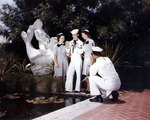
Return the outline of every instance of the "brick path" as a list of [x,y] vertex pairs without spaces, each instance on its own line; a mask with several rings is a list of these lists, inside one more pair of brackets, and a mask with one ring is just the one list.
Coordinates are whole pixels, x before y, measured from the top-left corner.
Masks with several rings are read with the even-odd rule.
[[[115,103],[114,103],[110,101],[106,101],[105,103],[100,106],[81,115],[75,118],[74,120],[150,120],[150,90],[144,90],[140,92],[128,91],[122,91],[118,92],[120,93],[119,101]],[[85,109],[87,108],[83,108],[81,109]]]

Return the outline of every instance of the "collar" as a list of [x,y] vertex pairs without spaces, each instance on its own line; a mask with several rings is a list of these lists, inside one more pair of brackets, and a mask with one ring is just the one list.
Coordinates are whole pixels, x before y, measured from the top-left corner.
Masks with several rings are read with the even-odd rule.
[[111,60],[107,57],[100,56],[100,57],[96,59],[96,63],[98,61],[104,61],[109,63]]
[[65,46],[65,44],[63,43],[58,43],[57,46],[60,47],[61,45]]
[[89,44],[89,41],[85,41],[84,44]]
[[74,39],[72,40],[77,42],[79,39],[75,40]]
[[79,39],[75,40],[73,40],[73,44],[76,45],[76,43],[77,43]]
[[102,57],[100,57],[96,59],[96,62],[102,59]]
[[89,39],[88,39],[84,41],[84,44],[89,44]]

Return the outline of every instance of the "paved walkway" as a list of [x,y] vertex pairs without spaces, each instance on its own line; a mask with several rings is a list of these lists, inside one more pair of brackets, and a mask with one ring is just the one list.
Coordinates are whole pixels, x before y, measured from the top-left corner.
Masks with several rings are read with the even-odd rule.
[[102,103],[92,103],[87,100],[84,101],[68,107],[53,112],[43,116],[35,119],[36,120],[150,120],[150,90],[146,90],[148,89],[139,92],[131,91],[119,91],[120,94],[119,101],[115,102],[111,102],[110,100],[105,101],[102,105]]

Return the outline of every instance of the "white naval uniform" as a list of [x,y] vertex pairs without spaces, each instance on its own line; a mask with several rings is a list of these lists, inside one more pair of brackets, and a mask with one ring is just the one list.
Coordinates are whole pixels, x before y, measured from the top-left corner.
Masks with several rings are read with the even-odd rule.
[[83,69],[82,74],[84,75],[88,75],[89,74],[89,70],[91,63],[91,59],[90,58],[92,51],[92,47],[95,46],[95,42],[91,39],[87,39],[84,43],[83,47],[84,55]]
[[67,71],[68,67],[68,62],[66,56],[66,46],[59,43],[57,43],[54,47],[54,54],[58,55],[57,56],[57,60],[59,67],[57,68],[58,67],[54,67],[54,76],[66,76]]
[[79,38],[76,42],[76,46],[74,49],[73,46],[72,47],[74,40],[70,41],[69,47],[70,49],[68,50],[71,50],[71,60],[68,68],[66,81],[65,86],[65,90],[68,91],[72,91],[73,89],[73,81],[74,73],[76,72],[77,77],[76,82],[75,90],[78,91],[80,91],[81,77],[82,61],[81,55],[83,52],[83,43]]
[[[91,95],[102,95],[104,98],[110,95],[112,91],[115,91],[119,89],[121,85],[120,79],[117,72],[116,72],[115,68],[113,64],[108,57],[101,57],[97,58],[95,63],[90,67],[90,75],[89,79],[90,85],[90,91]],[[100,77],[96,75],[96,74],[100,75]]]

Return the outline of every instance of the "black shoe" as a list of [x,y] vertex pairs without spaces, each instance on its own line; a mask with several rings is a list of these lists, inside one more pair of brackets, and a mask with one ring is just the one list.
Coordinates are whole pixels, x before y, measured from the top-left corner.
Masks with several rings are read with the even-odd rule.
[[90,91],[85,91],[87,95],[88,93],[89,95]]
[[88,100],[91,102],[98,102],[102,103],[103,101],[103,97],[102,99],[101,95],[99,95],[94,98]]
[[111,93],[113,98],[112,97],[112,101],[117,101],[118,99],[119,93],[116,91],[114,91]]
[[71,93],[71,91],[65,91],[65,93]]
[[73,91],[76,93],[80,93],[80,91]]

